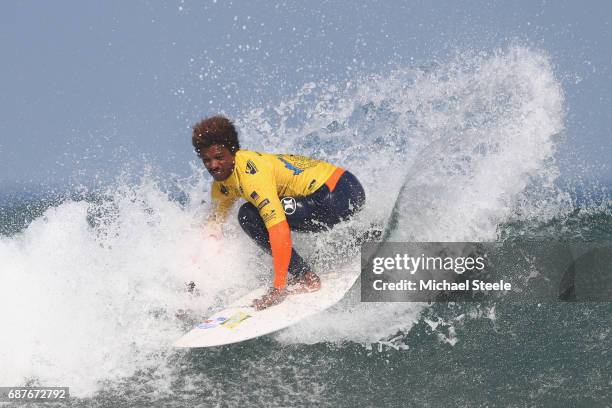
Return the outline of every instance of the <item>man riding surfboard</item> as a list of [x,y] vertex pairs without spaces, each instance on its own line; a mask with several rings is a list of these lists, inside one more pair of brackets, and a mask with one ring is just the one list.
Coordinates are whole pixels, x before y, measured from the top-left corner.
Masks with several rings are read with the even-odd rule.
[[[196,152],[214,180],[211,191],[214,207],[210,222],[214,224],[224,222],[231,207],[240,197],[248,201],[240,207],[238,214],[239,223],[245,232],[265,251],[272,254],[274,271],[273,285],[265,295],[253,301],[253,306],[259,310],[280,303],[287,295],[287,284],[295,288],[294,292],[309,292],[319,290],[321,286],[320,278],[313,272],[301,256],[292,248],[291,231],[316,232],[327,229],[358,212],[366,202],[363,188],[355,176],[348,171],[323,161],[303,156],[287,154],[272,154],[241,149],[236,129],[230,120],[222,116],[212,116],[193,125],[192,143]],[[287,279],[288,272],[292,276]]]

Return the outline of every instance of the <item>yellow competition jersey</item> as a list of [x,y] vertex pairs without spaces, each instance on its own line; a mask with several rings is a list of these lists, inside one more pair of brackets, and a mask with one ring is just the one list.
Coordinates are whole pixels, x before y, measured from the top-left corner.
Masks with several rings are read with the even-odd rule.
[[215,215],[224,220],[232,204],[241,197],[253,204],[259,211],[260,215],[268,228],[286,219],[280,198],[289,196],[294,197],[306,196],[314,192],[324,184],[336,170],[336,166],[326,162],[302,156],[286,154],[273,154],[263,153],[240,149],[235,156],[235,165],[232,174],[225,181],[214,181],[212,188],[212,198],[216,205]]

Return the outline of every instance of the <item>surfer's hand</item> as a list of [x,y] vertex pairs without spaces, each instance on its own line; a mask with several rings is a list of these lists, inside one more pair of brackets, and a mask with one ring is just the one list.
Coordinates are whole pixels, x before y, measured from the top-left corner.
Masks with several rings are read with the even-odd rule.
[[280,303],[284,300],[287,295],[287,291],[284,289],[271,288],[267,293],[260,298],[253,301],[252,305],[256,310],[261,310],[266,308]]

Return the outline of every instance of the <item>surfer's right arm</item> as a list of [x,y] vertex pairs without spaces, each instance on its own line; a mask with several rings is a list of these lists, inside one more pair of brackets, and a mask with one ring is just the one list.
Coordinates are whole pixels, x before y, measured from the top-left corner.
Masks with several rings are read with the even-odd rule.
[[262,308],[280,302],[285,294],[288,270],[292,253],[292,246],[291,233],[277,190],[274,174],[268,163],[256,155],[252,155],[246,162],[239,161],[235,162],[240,176],[240,184],[242,191],[242,196],[256,208],[267,230],[273,261],[274,278],[266,301],[261,303]]
[[210,236],[220,240],[221,236],[221,226],[227,219],[230,209],[237,199],[237,197],[231,197],[221,183],[215,181],[212,186],[211,193],[212,207],[205,226],[205,233]]

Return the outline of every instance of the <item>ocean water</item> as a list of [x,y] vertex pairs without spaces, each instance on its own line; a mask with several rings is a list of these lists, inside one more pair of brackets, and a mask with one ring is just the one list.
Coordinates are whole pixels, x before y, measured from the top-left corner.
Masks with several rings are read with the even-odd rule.
[[[69,190],[64,194],[6,198],[0,209],[0,385],[70,386],[72,406],[180,407],[189,406],[566,406],[603,407],[612,404],[611,303],[550,302],[522,303],[499,298],[467,303],[360,303],[357,287],[337,306],[279,333],[239,344],[205,350],[175,350],[169,345],[199,319],[270,279],[270,261],[243,235],[234,217],[225,227],[223,243],[208,241],[199,224],[208,211],[209,179],[194,159],[191,176],[179,179],[148,170],[139,175],[125,174],[103,190]],[[318,236],[296,235],[296,245],[323,277],[326,271],[359,263],[359,249],[341,246],[352,234],[375,225],[383,228],[388,241],[496,241],[537,238],[586,241],[612,241],[612,208],[604,187],[560,182],[555,153],[564,138],[564,95],[545,51],[517,46],[485,53],[459,55],[450,61],[425,67],[398,67],[381,74],[358,76],[344,84],[308,83],[278,105],[248,110],[237,120],[243,145],[251,149],[312,155],[350,169],[365,184],[367,207],[353,220]],[[186,293],[185,282],[195,281],[198,295]]]

